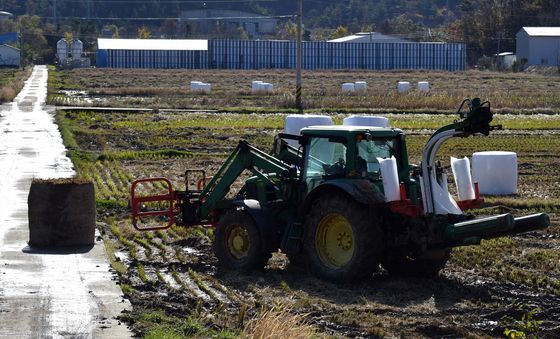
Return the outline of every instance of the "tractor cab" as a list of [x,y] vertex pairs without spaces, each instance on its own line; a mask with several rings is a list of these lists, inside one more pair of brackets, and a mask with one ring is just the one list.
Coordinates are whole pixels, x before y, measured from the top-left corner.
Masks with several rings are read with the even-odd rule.
[[404,138],[404,134],[399,129],[355,126],[317,126],[301,129],[301,142],[304,147],[302,174],[302,179],[307,183],[307,194],[320,185],[334,179],[364,179],[373,182],[382,190],[380,167],[379,160],[395,157],[399,174],[399,181],[407,181],[409,176],[408,160]]

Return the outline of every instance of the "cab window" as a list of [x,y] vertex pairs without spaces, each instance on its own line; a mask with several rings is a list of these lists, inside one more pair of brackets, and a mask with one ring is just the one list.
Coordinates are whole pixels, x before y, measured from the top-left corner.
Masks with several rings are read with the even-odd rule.
[[324,180],[326,176],[336,177],[337,176],[345,177],[346,169],[346,146],[340,141],[327,138],[314,137],[310,139],[306,160],[305,171],[305,179],[308,185],[308,192],[317,186]]
[[378,176],[380,167],[377,158],[389,158],[392,156],[398,157],[395,153],[395,139],[377,139],[367,140],[363,139],[358,144],[358,159],[356,165],[357,171],[363,175],[374,176]]

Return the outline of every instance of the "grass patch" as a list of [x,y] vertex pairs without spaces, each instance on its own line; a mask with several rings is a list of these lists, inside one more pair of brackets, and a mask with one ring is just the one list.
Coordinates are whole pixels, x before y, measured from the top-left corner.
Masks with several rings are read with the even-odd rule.
[[149,279],[148,279],[146,274],[144,265],[142,264],[138,264],[137,268],[139,277],[142,282],[145,283],[149,283]]
[[125,201],[107,200],[97,199],[96,201],[96,205],[98,209],[103,210],[120,210],[125,209],[127,208],[127,204]]
[[194,271],[190,268],[189,267],[188,272],[189,276],[195,283],[198,287],[212,298],[217,299],[215,294],[213,290],[210,289],[202,279],[199,274]]
[[160,150],[158,151],[124,151],[118,152],[102,153],[98,158],[99,161],[114,161],[118,160],[122,161],[127,160],[143,160],[148,159],[152,160],[174,158],[188,158],[202,155],[187,151],[175,150]]
[[191,315],[181,318],[174,316],[168,315],[164,312],[160,310],[146,310],[138,315],[134,323],[135,328],[139,329],[144,338],[194,338],[239,338],[239,332],[213,328],[205,326],[205,324],[199,317]]
[[0,68],[0,104],[7,102],[13,101],[17,95],[21,90],[24,86],[25,80],[30,76],[32,69],[28,68],[21,70],[17,68]]
[[151,247],[150,244],[149,240],[142,238],[142,236],[138,235],[136,235],[133,240],[137,243],[142,247],[144,248],[144,251],[146,255],[147,259],[152,259],[153,252]]
[[[499,281],[505,281],[528,286],[545,290],[556,295],[560,295],[560,280],[557,278],[560,273],[560,254],[555,250],[532,250],[522,251],[518,243],[511,238],[507,237],[483,241],[480,246],[472,246],[455,248],[450,261],[454,264],[467,269],[474,269],[482,275],[489,276]],[[517,260],[512,260],[512,258],[520,258]],[[547,271],[547,275],[542,273]]]
[[134,290],[130,285],[125,284],[121,284],[120,286],[125,296],[129,297],[133,294]]
[[312,325],[307,324],[306,319],[304,315],[290,313],[289,311],[280,307],[275,307],[268,310],[261,310],[257,316],[246,324],[242,334],[243,337],[258,338],[311,338],[317,335],[315,330]]
[[63,140],[64,145],[70,150],[78,150],[78,145],[76,141],[69,125],[65,116],[64,112],[60,111],[56,111],[55,120],[57,124]]
[[119,276],[123,275],[127,272],[127,268],[125,264],[118,260],[115,254],[115,247],[113,243],[106,237],[104,237],[104,240],[105,250],[107,254],[109,259],[110,265],[116,272]]

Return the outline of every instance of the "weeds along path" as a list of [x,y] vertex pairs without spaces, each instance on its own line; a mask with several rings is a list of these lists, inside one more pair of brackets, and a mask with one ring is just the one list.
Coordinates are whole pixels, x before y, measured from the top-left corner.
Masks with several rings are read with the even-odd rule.
[[[127,201],[129,185],[137,177],[168,176],[177,188],[184,184],[182,176],[186,168],[204,168],[210,173],[214,173],[241,137],[266,150],[270,148],[274,134],[282,129],[284,114],[210,114],[145,112],[141,113],[64,111],[58,113],[59,124],[79,175],[92,179],[96,187],[100,230],[123,291],[134,307],[122,319],[130,322],[137,334],[156,336],[234,337],[246,333],[248,324],[274,305],[306,320],[321,335],[356,337],[402,336],[407,337],[501,337],[506,328],[552,338],[560,336],[560,323],[557,304],[560,293],[560,188],[558,182],[560,139],[558,135],[560,116],[520,116],[499,115],[495,118],[504,124],[505,130],[489,137],[454,140],[441,149],[442,165],[449,166],[449,155],[464,156],[480,150],[510,150],[518,153],[519,171],[519,194],[515,196],[487,196],[485,205],[474,213],[481,215],[490,215],[508,211],[516,215],[545,211],[552,215],[552,226],[546,231],[483,242],[481,246],[457,248],[440,277],[432,279],[392,277],[382,270],[364,282],[341,286],[319,280],[290,266],[282,254],[276,253],[263,271],[249,273],[225,271],[218,268],[212,249],[213,231],[200,228],[187,229],[174,227],[167,231],[141,233],[134,230],[129,221]],[[431,131],[449,117],[417,114],[413,116],[391,116],[395,124],[406,130],[409,151],[413,162],[419,161],[420,151]],[[526,318],[530,312],[542,323],[533,323]],[[340,122],[344,115],[333,115]]]
[[22,70],[15,68],[2,68],[0,71],[0,104],[13,101],[14,99],[24,86],[25,80],[30,76],[31,72],[31,68],[26,68]]

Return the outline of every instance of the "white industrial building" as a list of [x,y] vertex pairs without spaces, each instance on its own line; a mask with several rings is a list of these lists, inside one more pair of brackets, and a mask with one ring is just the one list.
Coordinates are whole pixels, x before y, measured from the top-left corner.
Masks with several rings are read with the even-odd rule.
[[3,44],[5,45],[0,45],[0,66],[10,66],[19,67],[20,65],[20,50],[14,47],[7,45]]
[[[296,65],[296,41],[262,40],[181,40],[151,39],[98,39],[97,67],[126,68],[244,69],[294,69]],[[306,41],[302,45],[302,69],[368,69],[379,70],[402,69],[432,69],[454,71],[461,71],[465,69],[466,50],[463,44],[446,43],[388,42],[362,43],[351,43]]]
[[208,40],[192,39],[110,39],[98,38],[97,67],[140,68],[174,68],[203,69],[208,67]]
[[518,62],[524,59],[528,60],[526,65],[560,66],[560,27],[523,27],[516,35],[516,53]]

